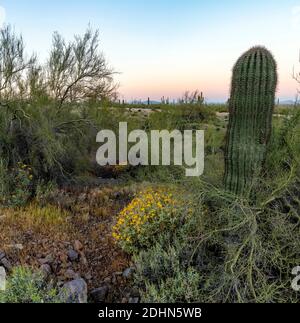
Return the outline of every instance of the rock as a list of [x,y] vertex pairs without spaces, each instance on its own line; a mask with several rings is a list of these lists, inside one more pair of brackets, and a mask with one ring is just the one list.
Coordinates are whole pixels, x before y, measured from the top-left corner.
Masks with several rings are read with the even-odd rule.
[[72,269],[67,269],[69,270],[66,270],[64,274],[65,278],[75,280],[73,279],[78,279],[80,278],[79,274],[75,273]]
[[0,267],[0,291],[5,291],[6,287],[6,272],[4,267]]
[[93,278],[91,273],[89,272],[84,275],[84,276],[86,280],[92,280],[92,278]]
[[74,250],[78,252],[80,252],[83,248],[83,247],[82,243],[78,240],[77,239],[74,243]]
[[117,276],[122,276],[123,274],[123,272],[115,272],[114,275]]
[[103,287],[98,288],[94,290],[91,292],[91,296],[95,303],[101,303],[105,302],[106,297],[108,293],[109,289],[107,286],[103,286]]
[[67,255],[69,259],[69,260],[73,262],[78,260],[79,259],[79,255],[75,250],[71,249],[70,249],[67,254]]
[[104,283],[109,284],[111,283],[112,279],[109,277],[108,277],[104,279]]
[[60,252],[58,254],[59,261],[63,263],[67,262],[68,260],[68,255],[64,254],[66,253]]
[[5,268],[6,270],[11,271],[12,267],[12,266],[9,260],[5,257],[3,258],[2,258],[0,262],[1,262],[1,263]]
[[81,278],[70,281],[64,284],[59,294],[62,301],[68,303],[87,303],[87,285],[85,281]]
[[132,304],[136,304],[139,303],[139,298],[137,297],[133,297],[135,298],[129,298],[128,303]]
[[1,251],[0,252],[0,262],[1,260],[1,259],[5,257],[6,256],[5,252]]
[[132,277],[132,276],[135,270],[134,268],[127,268],[123,273],[123,277],[127,279],[133,278]]
[[41,258],[38,260],[41,265],[47,264],[51,265],[52,264],[54,260],[52,256],[53,255],[48,255],[44,258]]
[[88,265],[88,263],[87,259],[82,251],[80,254],[80,261],[84,266]]
[[19,250],[23,250],[24,248],[22,244],[10,244],[12,245],[7,245],[7,248]]
[[40,268],[40,270],[42,274],[44,279],[47,280],[51,274],[52,271],[50,265],[48,264],[42,264]]

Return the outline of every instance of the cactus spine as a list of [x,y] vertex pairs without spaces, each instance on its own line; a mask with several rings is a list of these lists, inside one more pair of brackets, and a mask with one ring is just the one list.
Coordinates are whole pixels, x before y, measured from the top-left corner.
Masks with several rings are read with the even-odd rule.
[[229,102],[229,108],[230,114],[225,155],[225,188],[230,191],[238,195],[243,195],[247,193],[252,186],[254,177],[260,174],[265,157],[272,127],[272,118],[275,102],[275,95],[277,83],[277,73],[276,62],[271,53],[263,47],[254,47],[249,50],[239,58],[233,70],[231,94]]

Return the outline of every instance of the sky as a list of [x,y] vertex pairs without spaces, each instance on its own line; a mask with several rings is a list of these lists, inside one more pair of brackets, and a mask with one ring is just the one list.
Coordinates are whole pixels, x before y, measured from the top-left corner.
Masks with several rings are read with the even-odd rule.
[[297,84],[292,78],[293,66],[300,71],[299,55],[300,43],[300,0],[212,0],[208,1],[194,0],[0,0],[0,25],[4,23],[13,25],[16,31],[22,33],[28,51],[37,53],[41,61],[45,61],[49,52],[53,32],[57,31],[68,39],[72,39],[74,34],[82,34],[89,24],[100,31],[101,41],[101,48],[110,65],[119,73],[115,80],[120,83],[119,95],[127,100],[138,99],[145,100],[148,96],[153,100],[158,100],[163,96],[177,99],[187,90],[202,90],[208,102],[217,102],[227,100],[230,90],[232,67],[241,54],[253,45],[264,45],[273,53],[278,63],[279,81],[277,96],[283,100],[294,99],[297,91]]

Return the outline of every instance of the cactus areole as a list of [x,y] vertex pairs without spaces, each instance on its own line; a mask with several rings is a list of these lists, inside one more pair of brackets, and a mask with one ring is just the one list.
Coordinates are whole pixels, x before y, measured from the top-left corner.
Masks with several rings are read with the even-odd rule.
[[226,189],[238,195],[244,195],[251,191],[253,181],[261,172],[266,155],[268,142],[270,138],[272,127],[272,116],[275,104],[275,96],[277,84],[277,73],[276,62],[271,53],[265,47],[253,47],[241,56],[238,60],[233,69],[231,96],[229,102],[229,108],[230,114],[225,155],[225,176],[224,180]]

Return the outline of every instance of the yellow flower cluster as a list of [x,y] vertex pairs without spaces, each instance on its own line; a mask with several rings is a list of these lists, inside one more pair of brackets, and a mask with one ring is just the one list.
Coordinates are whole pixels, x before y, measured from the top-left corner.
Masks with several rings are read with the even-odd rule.
[[32,172],[32,168],[28,165],[25,164],[21,162],[18,162],[18,169],[19,173],[21,171],[22,173],[22,171],[27,173],[29,181],[30,180],[34,179],[33,178]]
[[140,242],[150,234],[151,236],[152,223],[159,223],[160,218],[163,216],[170,218],[173,212],[176,208],[177,203],[174,198],[173,193],[171,193],[161,186],[160,188],[148,188],[139,192],[129,205],[120,212],[117,222],[113,229],[113,236],[115,240],[119,242],[124,249],[130,250],[130,245]]

